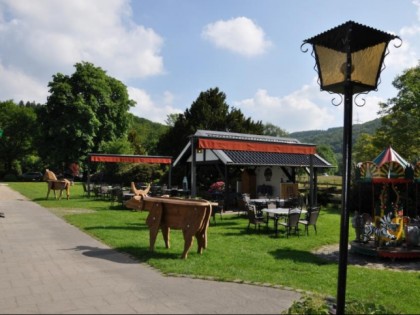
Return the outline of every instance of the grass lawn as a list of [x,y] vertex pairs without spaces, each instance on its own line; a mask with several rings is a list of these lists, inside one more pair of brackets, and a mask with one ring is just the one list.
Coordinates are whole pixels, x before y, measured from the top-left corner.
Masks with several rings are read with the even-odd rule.
[[[46,183],[9,183],[9,186],[62,217],[68,222],[119,251],[127,252],[140,261],[145,262],[167,274],[176,274],[211,278],[222,281],[249,282],[282,286],[321,294],[327,296],[336,296],[338,264],[313,255],[311,251],[325,245],[339,243],[340,218],[339,211],[332,208],[322,208],[317,226],[318,234],[315,235],[311,226],[309,238],[301,232],[300,237],[294,236],[287,238],[282,234],[275,239],[271,223],[269,229],[263,229],[259,232],[252,229],[247,231],[248,219],[235,214],[224,216],[222,220],[216,214],[216,223],[211,220],[208,232],[208,247],[202,255],[198,255],[195,240],[187,260],[179,259],[183,249],[183,240],[181,231],[171,230],[171,249],[166,249],[160,233],[155,244],[155,252],[149,252],[149,233],[145,220],[148,213],[123,210],[120,205],[111,206],[111,202],[97,200],[83,196],[82,184],[78,183],[71,187],[71,199],[54,200],[50,195],[50,200],[45,200],[47,189]],[[420,273],[371,269],[349,265],[347,273],[347,300],[358,300],[382,305],[406,314],[418,313],[420,309],[420,299],[418,299],[418,290],[420,283]],[[350,228],[350,240],[354,239],[354,230]]]

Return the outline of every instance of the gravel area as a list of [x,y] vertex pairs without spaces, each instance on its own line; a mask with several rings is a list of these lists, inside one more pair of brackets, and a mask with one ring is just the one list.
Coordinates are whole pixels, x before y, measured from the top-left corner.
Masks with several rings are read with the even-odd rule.
[[[420,259],[406,259],[392,260],[388,258],[374,257],[353,253],[350,251],[350,247],[349,245],[348,260],[348,264],[361,267],[373,269],[386,269],[390,270],[401,271],[420,272]],[[324,246],[312,252],[316,255],[331,261],[339,261],[339,244],[330,245]]]

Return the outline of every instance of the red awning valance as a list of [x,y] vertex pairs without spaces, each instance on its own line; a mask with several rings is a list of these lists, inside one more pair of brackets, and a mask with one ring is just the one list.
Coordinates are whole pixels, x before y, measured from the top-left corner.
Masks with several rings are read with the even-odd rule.
[[173,160],[169,157],[149,156],[140,156],[108,155],[104,155],[100,154],[96,155],[92,154],[91,156],[90,154],[90,161],[93,162],[103,162],[126,163],[135,163],[158,164],[171,164]]
[[316,147],[308,145],[286,144],[271,143],[267,143],[244,141],[232,141],[228,140],[208,139],[198,138],[198,149],[216,149],[220,150],[243,151],[266,152],[282,153],[305,154],[316,154]]

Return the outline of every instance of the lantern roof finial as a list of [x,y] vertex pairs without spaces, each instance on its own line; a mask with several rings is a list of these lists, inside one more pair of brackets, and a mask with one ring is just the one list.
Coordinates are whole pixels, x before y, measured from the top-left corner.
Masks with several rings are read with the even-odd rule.
[[399,37],[376,29],[371,27],[360,24],[353,21],[348,21],[340,25],[303,41],[313,45],[318,45],[338,51],[343,52],[347,52],[348,46],[346,42],[342,38],[348,38],[351,40],[350,53],[358,51],[383,42],[388,42]]

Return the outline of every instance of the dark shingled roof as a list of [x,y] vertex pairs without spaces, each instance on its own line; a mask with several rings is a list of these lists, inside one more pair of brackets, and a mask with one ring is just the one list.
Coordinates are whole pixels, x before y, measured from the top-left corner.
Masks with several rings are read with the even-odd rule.
[[[299,154],[282,153],[262,152],[238,151],[229,151],[225,150],[227,151],[222,151],[233,161],[228,165],[271,165],[292,166],[296,167],[303,166],[309,166],[310,162],[309,155]],[[319,156],[315,155],[313,157],[313,167],[330,167],[330,165],[326,164]]]
[[205,130],[197,130],[194,136],[200,138],[213,138],[220,139],[235,140],[250,141],[254,141],[270,143],[275,143],[296,144],[301,144],[298,140],[293,138],[277,137],[262,135],[245,134],[232,132],[215,131]]
[[[310,167],[310,155],[306,154],[281,153],[275,152],[244,151],[230,150],[217,150],[212,150],[223,164],[230,165],[278,166],[301,167]],[[296,145],[294,146],[307,145],[315,146],[312,144],[304,144],[293,138],[288,138],[259,135],[247,134],[228,132],[205,130],[197,130],[193,137],[198,138],[204,138],[230,140],[235,141],[254,142],[275,144]],[[318,168],[331,168],[333,166],[317,154],[313,155],[313,167]],[[190,154],[190,143],[189,141],[172,165],[175,166],[183,159],[187,159]],[[198,161],[196,163],[202,163]]]

